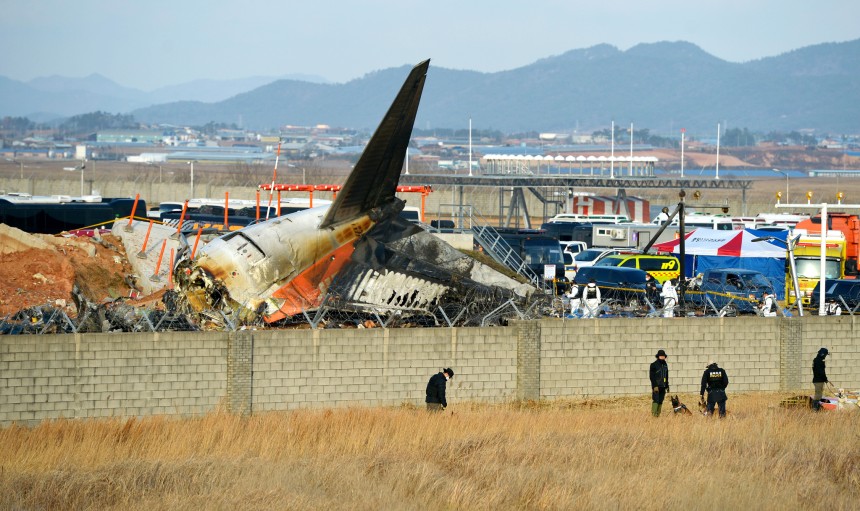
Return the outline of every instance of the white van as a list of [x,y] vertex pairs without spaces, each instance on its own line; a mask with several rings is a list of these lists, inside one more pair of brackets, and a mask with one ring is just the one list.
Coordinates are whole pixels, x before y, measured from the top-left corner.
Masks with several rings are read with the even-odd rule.
[[570,222],[600,224],[606,224],[629,223],[631,220],[626,215],[604,214],[587,215],[570,213],[560,213],[549,219],[550,223]]

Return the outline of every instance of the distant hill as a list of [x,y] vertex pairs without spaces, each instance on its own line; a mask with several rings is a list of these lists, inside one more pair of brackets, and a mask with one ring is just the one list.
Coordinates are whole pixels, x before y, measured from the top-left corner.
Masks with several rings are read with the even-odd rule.
[[313,83],[327,83],[324,78],[311,75],[289,75],[285,77],[262,76],[228,80],[196,80],[181,84],[164,87],[148,92],[122,86],[99,74],[93,74],[82,78],[72,78],[55,75],[36,78],[26,82],[19,81],[0,76],[0,116],[26,116],[33,120],[44,121],[100,110],[112,113],[127,113],[133,110],[153,105],[191,99],[203,102],[217,102],[287,77]]
[[[682,126],[692,134],[715,134],[718,121],[731,128],[747,127],[759,131],[815,129],[820,132],[853,133],[860,131],[860,107],[856,98],[860,85],[860,40],[814,45],[776,56],[744,63],[722,61],[687,42],[664,42],[638,45],[624,52],[605,44],[552,56],[516,69],[491,74],[431,67],[416,124],[417,128],[466,127],[471,116],[475,128],[512,131],[590,131],[608,126],[611,120],[624,127],[632,121],[637,129],[648,128],[657,133],[677,133]],[[128,108],[138,121],[200,126],[211,121],[239,124],[259,130],[287,124],[301,125],[326,124],[358,128],[375,128],[410,66],[375,71],[345,84],[312,83],[306,80],[283,79],[265,83],[232,83],[237,90],[232,96],[216,100],[204,98],[204,84],[196,85],[196,99]],[[30,111],[56,112],[60,92],[44,91],[42,96],[0,77],[0,115],[8,115],[10,106],[30,105]],[[90,104],[110,93],[104,87],[81,99]]]
[[[692,133],[716,133],[716,123],[765,131],[812,129],[839,133],[860,132],[860,105],[855,98],[860,86],[860,41],[818,45],[761,60],[735,64],[717,58],[686,42],[667,42],[638,45],[624,52],[606,44],[567,52],[512,70],[490,74],[431,67],[416,127],[465,127],[471,115],[474,126],[505,131],[572,131],[578,127],[586,131],[607,126],[613,118],[619,125],[634,122],[636,127],[664,133],[685,128]],[[241,119],[246,126],[260,128],[289,124],[303,125],[320,123],[363,128],[373,128],[408,70],[406,66],[372,73],[346,84],[322,85],[291,81],[278,81],[218,103],[185,102],[154,106],[133,112],[137,119],[151,121],[160,120],[177,124],[202,124],[209,121],[236,122]]]

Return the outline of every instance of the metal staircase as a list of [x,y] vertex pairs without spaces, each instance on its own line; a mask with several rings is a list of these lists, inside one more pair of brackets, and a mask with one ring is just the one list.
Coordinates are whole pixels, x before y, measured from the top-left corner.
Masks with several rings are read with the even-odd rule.
[[475,241],[482,247],[485,252],[498,262],[506,266],[527,279],[535,287],[543,289],[544,284],[542,279],[526,265],[519,255],[486,220],[473,212],[471,218],[471,232]]

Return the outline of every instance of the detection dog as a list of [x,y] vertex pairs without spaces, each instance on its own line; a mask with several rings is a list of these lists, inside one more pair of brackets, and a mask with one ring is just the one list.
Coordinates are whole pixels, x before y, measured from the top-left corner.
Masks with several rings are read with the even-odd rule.
[[678,414],[688,415],[692,415],[692,413],[685,404],[681,403],[679,397],[676,395],[671,397],[671,402],[673,409],[673,413]]

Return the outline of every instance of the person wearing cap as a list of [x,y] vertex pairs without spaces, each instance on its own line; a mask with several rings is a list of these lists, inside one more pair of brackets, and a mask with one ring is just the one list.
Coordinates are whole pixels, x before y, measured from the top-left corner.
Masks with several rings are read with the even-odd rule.
[[723,419],[726,415],[726,403],[727,399],[725,390],[729,383],[729,379],[725,370],[719,367],[715,361],[709,361],[702,376],[700,391],[700,395],[704,400],[704,394],[706,390],[708,391],[707,406],[707,415],[712,415],[716,404],[719,408],[719,417]]
[[762,302],[760,306],[760,310],[763,317],[776,317],[777,313],[774,306],[774,295],[768,291],[764,291],[762,299]]
[[451,368],[447,368],[431,377],[428,382],[426,390],[426,397],[425,401],[427,406],[427,411],[440,411],[447,407],[446,392],[446,385],[448,380],[454,376],[454,372]]
[[813,383],[815,391],[812,404],[814,410],[818,411],[820,408],[820,402],[823,396],[825,383],[829,383],[826,373],[825,357],[829,354],[828,348],[822,347],[819,350],[813,362],[812,368],[813,372]]
[[652,391],[652,416],[659,417],[665,396],[669,389],[668,365],[666,361],[667,356],[664,350],[660,349],[655,356],[656,360],[651,363],[649,372]]
[[826,315],[841,315],[842,310],[840,305],[836,301],[834,298],[831,298],[826,305],[825,309]]

